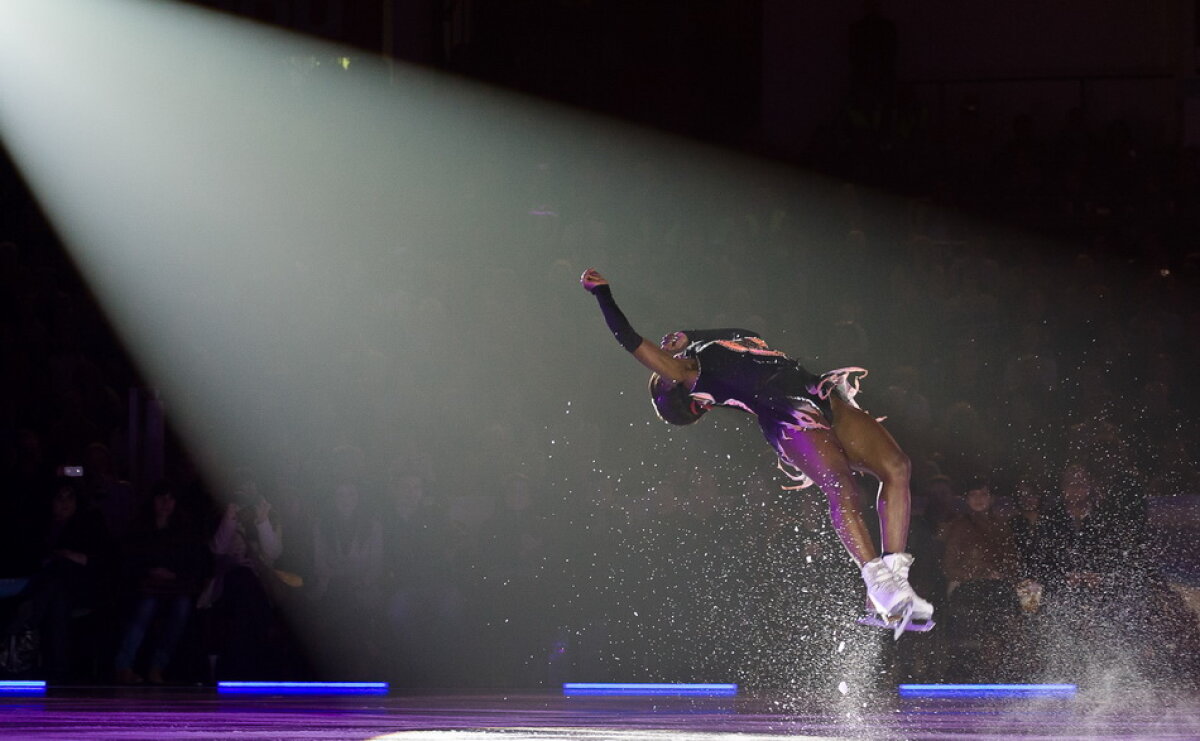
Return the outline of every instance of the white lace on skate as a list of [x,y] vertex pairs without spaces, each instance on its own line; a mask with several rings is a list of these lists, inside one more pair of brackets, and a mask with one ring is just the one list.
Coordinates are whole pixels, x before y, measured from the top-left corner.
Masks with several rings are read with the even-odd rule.
[[909,571],[914,559],[911,554],[900,552],[883,556],[883,561],[896,576],[911,596],[912,610],[912,620],[917,623],[932,622],[932,617],[935,607],[928,601],[916,594],[908,580]]
[[[877,558],[862,566],[862,576],[867,587],[867,594],[870,605],[875,609],[875,615],[869,614],[857,622],[863,624],[892,629],[895,641],[906,631],[923,631],[932,627],[931,615],[933,606],[919,598],[908,583],[894,572],[883,558]],[[918,600],[928,606],[930,614],[919,616],[915,614]],[[910,555],[907,563],[911,563]]]
[[907,603],[911,602],[911,589],[906,590],[903,584],[881,558],[876,558],[862,566],[862,577],[866,585],[868,598],[878,613],[885,618],[899,615]]

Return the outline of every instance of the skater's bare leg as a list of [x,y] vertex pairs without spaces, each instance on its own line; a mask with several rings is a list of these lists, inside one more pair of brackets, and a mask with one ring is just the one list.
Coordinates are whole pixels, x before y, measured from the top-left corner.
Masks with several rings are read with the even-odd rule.
[[815,429],[811,430],[789,430],[787,439],[780,442],[789,460],[815,483],[827,497],[830,517],[835,531],[849,554],[859,567],[878,557],[869,529],[863,517],[860,498],[846,454],[835,435],[827,430]]
[[846,549],[859,567],[866,586],[870,608],[878,613],[879,625],[891,627],[896,637],[908,627],[916,597],[905,581],[897,576],[878,554],[862,514],[860,496],[853,479],[850,460],[835,434],[828,430],[789,430],[788,438],[780,441],[785,457],[816,483],[826,494],[834,528]]
[[[831,399],[834,419],[832,426],[854,470],[871,474],[880,481],[877,504],[882,551],[893,554],[883,560],[896,576],[911,599],[905,618],[895,626],[895,635],[906,629],[927,630],[933,626],[934,606],[914,592],[908,581],[908,573],[913,560],[907,549],[911,502],[910,489],[911,464],[908,457],[882,425],[868,414],[833,395]],[[918,627],[911,627],[909,619],[916,620]]]
[[834,419],[831,425],[853,469],[874,475],[880,482],[877,504],[880,523],[881,546],[884,552],[903,552],[907,550],[907,540],[910,523],[910,484],[911,464],[909,459],[886,429],[871,416],[834,395],[831,399]]

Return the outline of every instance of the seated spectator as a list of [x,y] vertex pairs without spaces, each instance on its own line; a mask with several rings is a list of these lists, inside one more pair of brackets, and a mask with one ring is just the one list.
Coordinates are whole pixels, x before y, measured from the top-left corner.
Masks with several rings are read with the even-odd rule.
[[48,679],[64,679],[70,676],[70,631],[72,615],[78,610],[91,607],[100,593],[105,559],[110,555],[110,542],[102,521],[96,512],[80,505],[78,485],[72,478],[62,478],[56,485],[37,539],[40,553],[39,566],[20,595],[20,602],[1,639],[6,643],[14,636],[23,637],[30,631],[38,631],[44,672]]
[[212,608],[210,659],[214,664],[214,673],[222,679],[259,678],[269,675],[275,670],[270,660],[269,640],[274,618],[272,603],[264,584],[276,584],[281,580],[272,567],[283,551],[283,542],[270,517],[271,504],[258,493],[256,481],[246,470],[235,474],[234,491],[212,536],[209,545],[214,558],[212,575],[198,598],[197,607],[203,609]]
[[1021,577],[1041,583],[1045,578],[1045,566],[1048,557],[1046,551],[1049,546],[1046,535],[1047,523],[1043,510],[1041,492],[1034,481],[1028,479],[1017,482],[1015,492],[1015,502],[1016,510],[1009,521],[1009,527],[1012,532],[1019,560]]
[[315,599],[320,599],[331,593],[340,593],[346,590],[354,591],[359,588],[376,588],[382,568],[382,528],[380,522],[361,500],[360,488],[357,483],[345,481],[336,486],[331,517],[316,519],[314,535],[315,582],[311,595]]
[[921,513],[915,515],[923,520],[924,527],[930,531],[933,537],[944,542],[946,529],[950,523],[960,514],[963,508],[961,502],[957,501],[954,495],[954,484],[948,476],[940,473],[935,473],[925,481],[920,498],[924,500]]
[[389,466],[384,488],[385,505],[380,517],[383,528],[383,581],[388,593],[385,611],[387,635],[384,639],[395,655],[401,657],[392,676],[393,683],[408,686],[427,686],[437,661],[436,652],[430,650],[429,635],[433,633],[437,619],[434,596],[442,587],[443,575],[425,560],[437,552],[445,529],[444,514],[438,507],[438,499],[427,490],[429,483],[425,477],[409,469],[406,460],[397,457]]
[[343,480],[335,486],[332,512],[326,517],[316,519],[314,531],[314,582],[309,596],[318,603],[321,613],[344,628],[344,634],[351,638],[349,644],[337,646],[339,669],[363,676],[374,660],[376,619],[382,603],[383,545],[382,525],[378,514],[364,503],[359,485],[355,481]]
[[151,684],[164,684],[164,672],[168,666],[191,613],[207,561],[200,543],[177,508],[175,492],[170,483],[163,481],[155,485],[148,510],[123,547],[126,585],[131,594],[129,615],[122,627],[115,662],[116,681],[121,684],[140,684],[143,680],[133,667],[146,633],[156,616],[162,616],[162,626],[153,644],[146,677]]
[[943,567],[947,582],[949,624],[946,629],[952,640],[970,648],[979,647],[975,669],[995,673],[1002,658],[1001,650],[1010,635],[1019,610],[1015,586],[1019,570],[1019,561],[1015,543],[1007,524],[993,509],[993,496],[987,481],[975,480],[968,484],[964,495],[966,511],[950,522],[945,531],[945,551]]
[[1053,547],[1046,555],[1046,586],[1049,594],[1057,600],[1100,582],[1103,574],[1112,570],[1117,564],[1117,555],[1109,552],[1112,543],[1111,532],[1099,507],[1099,495],[1092,472],[1082,463],[1072,463],[1064,468],[1061,475],[1057,495],[1047,502],[1045,538],[1051,541]]

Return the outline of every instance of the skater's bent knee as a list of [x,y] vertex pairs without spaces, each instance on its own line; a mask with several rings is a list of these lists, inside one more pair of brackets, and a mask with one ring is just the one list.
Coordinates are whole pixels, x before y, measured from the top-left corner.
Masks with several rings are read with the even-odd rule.
[[879,473],[880,477],[886,482],[906,483],[910,480],[912,467],[911,460],[908,455],[901,451],[897,450],[883,461]]

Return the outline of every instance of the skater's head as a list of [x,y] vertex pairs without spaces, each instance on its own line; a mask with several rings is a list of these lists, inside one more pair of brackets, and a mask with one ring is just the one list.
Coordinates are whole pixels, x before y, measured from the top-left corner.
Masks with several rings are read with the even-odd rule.
[[655,373],[650,376],[648,388],[653,406],[660,419],[674,425],[689,425],[700,419],[708,409],[700,401],[693,399],[683,384],[662,377]]

